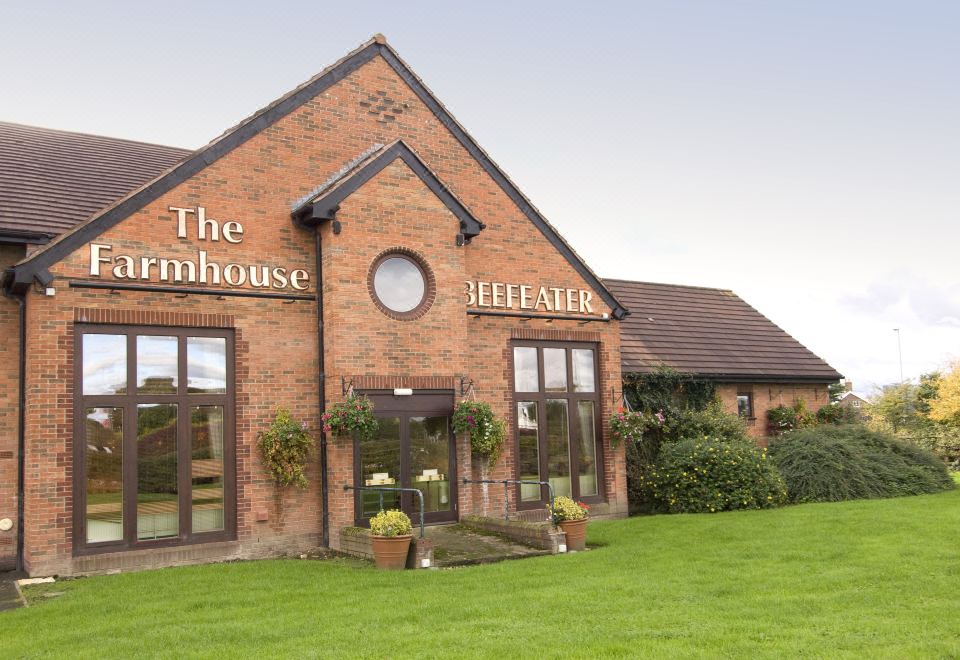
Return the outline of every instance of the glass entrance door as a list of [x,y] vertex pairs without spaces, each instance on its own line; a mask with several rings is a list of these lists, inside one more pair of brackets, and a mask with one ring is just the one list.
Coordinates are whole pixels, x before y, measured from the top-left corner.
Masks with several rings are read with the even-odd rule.
[[[423,494],[425,522],[456,521],[455,444],[451,429],[452,395],[430,395],[396,396],[389,394],[368,394],[373,401],[379,423],[378,435],[368,440],[357,440],[355,444],[355,478],[357,486],[393,488],[415,488]],[[384,509],[399,508],[408,514],[415,525],[419,523],[419,498],[413,493],[398,493],[371,491],[357,491],[356,516],[358,524],[363,524],[380,509],[381,493]]]

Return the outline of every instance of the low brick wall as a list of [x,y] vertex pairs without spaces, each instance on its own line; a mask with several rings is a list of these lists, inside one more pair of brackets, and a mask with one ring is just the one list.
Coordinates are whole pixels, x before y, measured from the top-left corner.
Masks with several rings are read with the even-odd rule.
[[[345,527],[340,529],[340,552],[350,555],[373,560],[372,541],[369,529],[357,527]],[[433,566],[433,544],[431,540],[426,538],[421,539],[414,535],[407,558],[407,568],[411,569],[418,568],[429,568]]]
[[[492,532],[523,544],[550,551],[554,555],[560,551],[560,544],[565,545],[565,534],[554,526],[552,522],[543,520],[537,521],[506,520],[479,516],[464,516],[461,520],[462,525],[479,531]],[[540,512],[541,518],[545,513]]]

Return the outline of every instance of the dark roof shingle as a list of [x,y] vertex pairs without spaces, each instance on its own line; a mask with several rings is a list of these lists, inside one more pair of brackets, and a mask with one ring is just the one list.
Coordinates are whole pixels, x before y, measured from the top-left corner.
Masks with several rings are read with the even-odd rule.
[[678,371],[719,379],[795,380],[831,382],[842,378],[837,371],[731,291],[687,286],[605,279],[606,286],[632,313],[621,322],[621,360],[623,373],[651,373],[663,364]]
[[56,236],[68,230],[157,176],[192,152],[188,150],[127,140],[0,122],[0,233],[32,233]]

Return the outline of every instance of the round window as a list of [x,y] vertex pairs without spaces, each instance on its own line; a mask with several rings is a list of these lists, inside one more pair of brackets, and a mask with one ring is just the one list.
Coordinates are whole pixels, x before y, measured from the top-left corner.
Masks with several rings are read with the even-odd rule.
[[425,313],[432,301],[432,276],[427,268],[410,255],[397,251],[391,251],[380,256],[371,267],[369,283],[373,299],[383,312],[394,318],[403,319],[416,318]]

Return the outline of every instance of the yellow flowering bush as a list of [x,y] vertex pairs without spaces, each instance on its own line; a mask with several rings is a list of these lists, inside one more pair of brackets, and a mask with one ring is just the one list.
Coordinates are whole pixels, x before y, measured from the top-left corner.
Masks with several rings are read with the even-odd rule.
[[372,534],[378,536],[393,537],[406,535],[412,533],[412,525],[408,516],[400,510],[392,510],[384,511],[382,510],[370,519],[370,529]]
[[588,513],[589,507],[582,502],[578,502],[567,496],[559,496],[555,498],[552,512],[549,503],[546,507],[554,522],[582,520],[588,517]]
[[768,458],[765,449],[759,449],[750,441],[732,441],[704,438],[696,440],[688,440],[663,446],[658,462],[650,476],[650,486],[659,509],[672,513],[700,513],[742,509],[772,508],[784,504],[787,498],[786,486],[775,466]]

